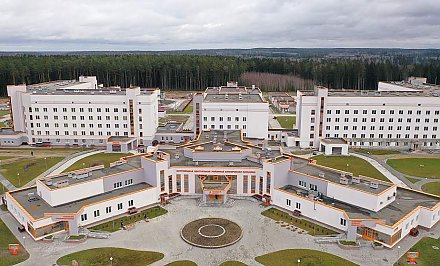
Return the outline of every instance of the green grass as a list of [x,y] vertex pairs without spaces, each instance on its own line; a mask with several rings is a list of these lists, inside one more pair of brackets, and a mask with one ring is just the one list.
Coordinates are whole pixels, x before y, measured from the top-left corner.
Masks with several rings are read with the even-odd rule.
[[310,154],[314,151],[310,150],[295,150],[290,152],[293,154],[296,155],[303,155]]
[[421,180],[419,179],[408,177],[405,176],[405,178],[409,181],[414,184],[415,183]]
[[352,172],[356,176],[361,175],[374,178],[385,181],[389,181],[385,176],[381,174],[378,170],[369,163],[363,159],[352,156],[328,156],[320,155],[311,158],[316,160],[317,164],[325,166],[344,171]]
[[111,220],[101,224],[96,225],[90,228],[90,229],[95,230],[111,232],[113,232],[117,231],[121,229],[121,224],[126,225],[131,224],[144,219],[144,214],[149,219],[150,219],[163,215],[167,213],[167,210],[159,206],[155,206],[155,207],[150,208],[129,216],[126,216]]
[[247,264],[237,261],[228,261],[221,263],[220,266],[247,266]]
[[85,238],[87,236],[83,235],[76,235],[78,236],[74,235],[70,235],[68,238],[68,240],[81,240]]
[[5,128],[6,126],[5,122],[0,122],[0,128]]
[[106,248],[97,248],[89,249],[69,254],[62,257],[57,260],[57,265],[71,265],[72,260],[76,260],[81,266],[91,265],[96,266],[106,266],[110,265],[110,257],[114,258],[113,259],[111,264],[115,266],[120,265],[141,266],[148,265],[163,259],[164,254],[158,252],[133,250],[121,248],[108,247]]
[[378,155],[387,155],[398,154],[402,153],[400,151],[392,150],[384,150],[366,149],[355,149],[352,151],[365,154]]
[[[46,171],[46,163],[44,158],[36,158],[38,159],[24,160],[18,161],[13,163],[5,164],[1,165],[3,176],[9,180],[14,186],[19,187],[23,186],[35,178],[42,173]],[[61,157],[47,157],[47,169],[53,166],[57,163],[64,159]],[[18,173],[20,174],[18,178]]]
[[300,260],[300,265],[330,265],[347,266],[356,265],[356,264],[335,255],[324,252],[314,250],[304,249],[286,249],[256,257],[255,260],[260,263],[267,266],[286,265],[298,265],[297,261]]
[[122,157],[127,156],[134,155],[130,153],[99,153],[84,158],[76,162],[65,170],[63,172],[67,172],[85,168],[103,164],[106,166],[104,167],[109,167],[109,164],[118,160]]
[[167,113],[172,114],[191,114],[193,111],[193,107],[192,103],[191,103],[187,105],[182,112],[174,111],[171,110],[167,111]]
[[0,160],[4,160],[12,158],[14,158],[14,156],[0,156]]
[[8,191],[8,190],[1,182],[0,185],[0,194],[5,194],[3,193]]
[[296,117],[294,116],[277,116],[276,118],[283,129],[284,128],[293,128],[296,122]]
[[165,265],[167,266],[197,266],[197,264],[192,261],[186,260],[181,260],[179,261],[175,261],[168,264]]
[[7,211],[8,210],[6,205],[1,204],[0,207],[1,210],[3,211]]
[[8,114],[10,114],[10,111],[8,110],[0,110],[0,117],[2,117]]
[[388,159],[386,163],[396,170],[404,174],[414,176],[426,178],[440,178],[440,158],[404,158],[400,159]]
[[[424,266],[438,265],[438,263],[440,260],[440,250],[434,249],[431,247],[436,246],[440,248],[440,238],[435,239],[428,237],[424,237],[419,241],[412,247],[411,247],[409,251],[414,252],[420,252],[420,258],[416,259],[417,265]],[[406,253],[398,260],[398,265],[407,265],[407,259]]]
[[431,182],[423,185],[422,188],[423,191],[428,193],[433,194],[440,196],[440,182]]
[[352,241],[343,240],[339,241],[340,244],[348,246],[357,246],[357,242],[356,241]]
[[[20,245],[20,250],[18,255],[11,255],[8,249],[8,244],[19,244],[19,242],[13,234],[0,218],[0,266],[14,265],[24,261],[29,258],[29,255],[25,249]],[[31,239],[27,241],[32,241]]]
[[307,231],[311,235],[332,235],[337,234],[337,232],[314,223],[303,219],[290,216],[288,213],[282,211],[275,208],[271,208],[266,210],[261,213],[262,215],[277,221],[283,221],[293,225],[297,227]]

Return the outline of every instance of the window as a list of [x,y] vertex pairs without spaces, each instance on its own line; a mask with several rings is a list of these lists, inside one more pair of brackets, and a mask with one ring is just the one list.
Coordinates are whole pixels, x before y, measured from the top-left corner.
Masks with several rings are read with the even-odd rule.
[[94,217],[99,217],[100,215],[100,211],[99,210],[95,210],[94,213]]
[[291,200],[290,199],[286,199],[286,204],[287,206],[291,206]]
[[81,221],[86,221],[87,219],[87,214],[81,214]]
[[306,187],[307,185],[307,183],[305,181],[299,180],[299,186]]
[[340,219],[340,223],[342,226],[346,226],[346,219],[342,218]]
[[118,210],[121,210],[123,207],[123,203],[118,203],[117,206]]
[[297,202],[296,203],[296,209],[301,209],[301,203]]
[[129,200],[128,203],[129,208],[130,207],[134,205],[134,204],[133,200]]

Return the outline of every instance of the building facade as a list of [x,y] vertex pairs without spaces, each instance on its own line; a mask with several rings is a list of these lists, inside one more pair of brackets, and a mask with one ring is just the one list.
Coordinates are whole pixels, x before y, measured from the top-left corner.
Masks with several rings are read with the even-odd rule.
[[85,77],[81,76],[78,81],[57,81],[32,85],[7,86],[7,91],[10,98],[14,131],[26,133],[28,144],[47,143],[53,145],[63,145],[104,146],[108,137],[115,136],[136,137],[140,143],[148,144],[153,140],[158,124],[158,100],[160,92],[158,89],[143,89],[136,87],[122,89],[118,87],[105,88],[97,84],[96,77]]
[[297,102],[297,117],[298,137],[295,144],[302,148],[319,148],[320,139],[331,138],[345,138],[352,147],[372,147],[400,149],[440,149],[440,87],[421,83],[420,79],[414,78],[408,82],[398,82],[390,83],[380,82],[378,91],[353,91],[341,90],[335,91],[322,87],[316,87],[314,92],[298,91]]

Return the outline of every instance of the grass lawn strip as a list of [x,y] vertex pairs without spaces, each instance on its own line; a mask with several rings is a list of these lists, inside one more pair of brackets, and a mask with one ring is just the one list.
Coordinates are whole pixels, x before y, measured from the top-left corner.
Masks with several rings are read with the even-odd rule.
[[[63,160],[63,157],[47,157],[47,159],[42,158],[38,158],[29,160],[23,160],[12,163],[2,165],[2,175],[12,183],[15,187],[20,187],[26,184],[62,160]],[[19,176],[17,175],[19,172]]]
[[405,177],[407,180],[414,184],[415,183],[419,181],[421,181],[421,179],[418,179],[409,177]]
[[296,117],[294,116],[277,116],[276,118],[282,128],[293,128],[296,122]]
[[144,210],[135,214],[130,215],[114,219],[104,223],[96,225],[88,229],[94,230],[110,232],[114,232],[121,229],[121,222],[123,226],[125,226],[145,219],[144,218],[150,219],[166,214],[168,211],[163,208],[159,206],[156,206],[151,208]]
[[260,263],[267,266],[290,265],[297,265],[297,261],[300,260],[300,265],[328,265],[349,266],[356,265],[356,264],[335,255],[324,252],[314,250],[304,249],[286,249],[256,257],[255,260]]
[[26,260],[29,258],[29,255],[25,249],[20,245],[20,249],[18,255],[12,255],[8,249],[8,244],[19,244],[19,242],[13,234],[0,218],[0,266],[14,265]]
[[[429,237],[425,237],[420,240],[412,247],[411,247],[409,251],[414,252],[420,252],[420,258],[416,259],[417,265],[424,266],[438,265],[438,263],[440,260],[440,250],[432,248],[436,247],[440,248],[440,238],[435,239]],[[398,265],[408,265],[407,260],[406,253],[398,260]]]
[[168,264],[165,265],[167,266],[197,266],[197,264],[192,261],[186,260],[181,260],[179,261],[175,261]]
[[64,171],[64,172],[68,172],[81,169],[90,167],[103,164],[106,166],[104,167],[109,167],[109,164],[113,162],[118,161],[121,157],[130,156],[134,154],[128,153],[99,153],[84,158],[76,162],[65,170]]
[[386,163],[396,170],[404,174],[418,177],[429,178],[440,178],[440,158],[402,158],[400,159],[388,159]]
[[402,152],[395,150],[384,150],[366,149],[355,149],[352,151],[365,154],[376,155],[388,155],[399,154]]
[[1,183],[0,184],[0,195],[3,194],[9,190]]
[[320,155],[311,158],[316,160],[317,164],[336,169],[344,171],[352,172],[356,176],[361,175],[389,182],[389,180],[372,165],[366,161],[360,158],[352,156],[329,156]]
[[311,235],[332,235],[337,234],[337,232],[314,223],[300,218],[290,216],[288,213],[282,211],[275,208],[270,208],[270,209],[263,211],[261,214],[276,221],[283,221],[293,225],[297,227],[307,231]]
[[422,188],[423,191],[428,193],[433,194],[440,196],[440,182],[431,182],[423,185]]
[[89,249],[69,254],[62,257],[57,260],[57,265],[71,265],[72,260],[76,260],[80,265],[106,266],[110,265],[110,258],[113,258],[112,263],[114,265],[120,265],[141,266],[148,265],[163,259],[164,254],[158,252],[133,250],[121,248],[108,247],[106,248],[97,248]]
[[221,263],[220,266],[247,266],[247,264],[237,261],[228,261]]

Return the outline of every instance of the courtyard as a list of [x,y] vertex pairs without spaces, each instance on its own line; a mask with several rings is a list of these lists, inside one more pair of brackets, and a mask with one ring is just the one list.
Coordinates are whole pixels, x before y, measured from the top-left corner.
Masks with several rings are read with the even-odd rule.
[[[236,200],[231,207],[198,207],[195,199],[177,198],[164,208],[169,212],[148,222],[140,221],[130,230],[122,230],[112,233],[109,239],[95,239],[89,238],[82,244],[62,242],[63,238],[60,234],[52,243],[28,241],[24,244],[32,256],[20,265],[51,265],[64,256],[71,253],[93,248],[112,247],[163,253],[165,258],[151,265],[163,265],[173,262],[183,260],[193,261],[199,265],[219,265],[226,261],[238,261],[250,265],[257,265],[255,258],[270,253],[288,249],[307,249],[330,253],[359,265],[391,265],[399,256],[395,250],[375,250],[370,246],[363,247],[359,250],[343,250],[335,244],[317,244],[313,236],[284,228],[273,220],[262,215],[261,212],[267,209],[257,203],[246,200]],[[202,218],[224,218],[238,224],[243,230],[242,238],[234,244],[223,248],[213,249],[198,248],[186,243],[181,237],[181,230],[186,224]],[[407,250],[423,236],[439,237],[440,231],[438,225],[429,232],[422,231],[418,238],[408,237],[401,243],[402,251]],[[3,213],[2,218],[10,228],[16,228],[16,220],[9,214]],[[20,238],[20,233],[14,232]]]

